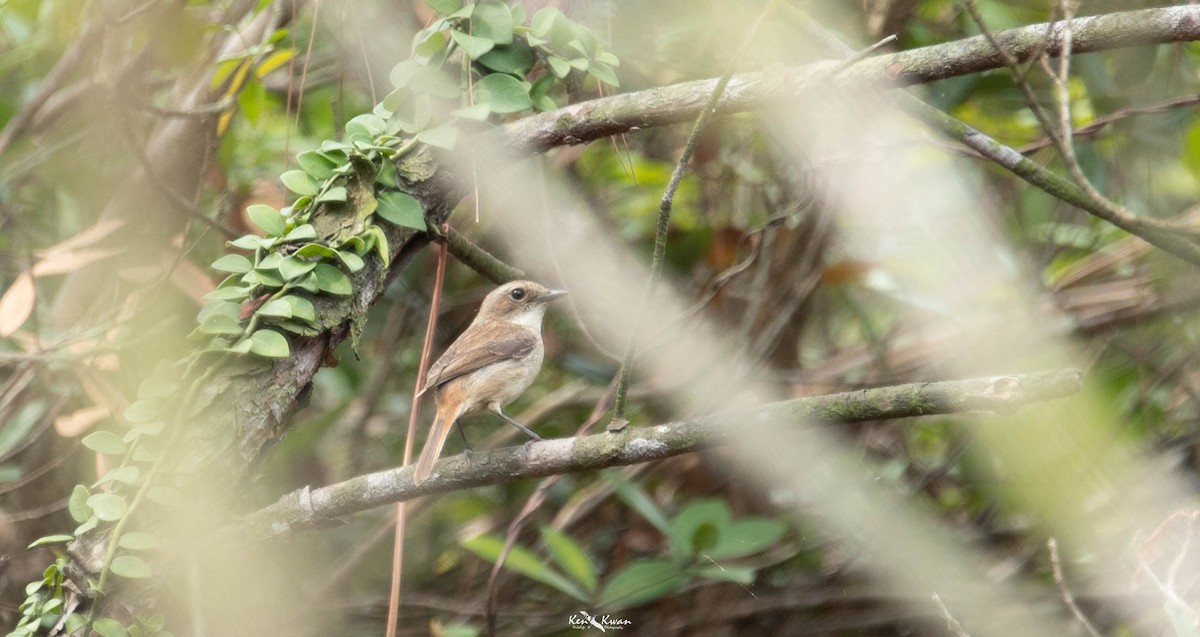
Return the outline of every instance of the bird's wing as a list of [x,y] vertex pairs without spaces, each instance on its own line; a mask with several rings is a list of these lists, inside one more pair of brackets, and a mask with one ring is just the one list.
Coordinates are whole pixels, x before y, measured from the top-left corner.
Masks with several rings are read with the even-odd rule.
[[525,330],[512,330],[501,339],[491,339],[486,342],[479,343],[465,334],[455,341],[439,359],[429,369],[423,391],[440,385],[460,376],[473,372],[483,367],[500,361],[521,359],[531,354],[535,349],[539,339],[537,335]]

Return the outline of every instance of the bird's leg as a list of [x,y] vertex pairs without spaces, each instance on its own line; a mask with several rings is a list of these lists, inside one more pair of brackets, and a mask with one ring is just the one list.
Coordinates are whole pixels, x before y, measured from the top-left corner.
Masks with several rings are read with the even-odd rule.
[[460,420],[456,421],[455,426],[462,440],[464,449],[463,452],[469,463],[472,450],[465,433],[465,429],[464,428],[460,418]]
[[503,413],[501,407],[497,404],[493,404],[488,407],[500,417],[530,437],[532,440],[539,441],[543,440],[540,436],[514,419]]

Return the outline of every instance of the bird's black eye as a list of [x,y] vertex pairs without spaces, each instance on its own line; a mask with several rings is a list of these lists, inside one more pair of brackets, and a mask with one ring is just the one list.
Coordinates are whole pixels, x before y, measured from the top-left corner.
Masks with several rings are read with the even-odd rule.
[[510,296],[513,300],[520,301],[525,297],[526,293],[523,288],[515,288],[510,292]]

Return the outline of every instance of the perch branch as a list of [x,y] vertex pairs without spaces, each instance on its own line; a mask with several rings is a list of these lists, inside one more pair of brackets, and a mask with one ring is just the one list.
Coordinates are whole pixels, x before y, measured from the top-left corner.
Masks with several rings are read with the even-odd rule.
[[733,412],[648,427],[631,427],[619,433],[603,433],[544,441],[488,451],[473,451],[468,461],[463,454],[441,460],[433,477],[416,487],[412,482],[411,467],[397,468],[356,477],[327,487],[300,489],[251,514],[229,529],[231,533],[265,539],[327,526],[343,516],[412,498],[523,479],[642,463],[691,452],[721,444],[724,432],[766,421],[852,423],[876,420],[973,411],[1005,412],[1027,404],[1064,397],[1081,391],[1081,373],[1075,369],[1008,376],[997,376],[954,381],[915,383],[770,403],[754,411]]

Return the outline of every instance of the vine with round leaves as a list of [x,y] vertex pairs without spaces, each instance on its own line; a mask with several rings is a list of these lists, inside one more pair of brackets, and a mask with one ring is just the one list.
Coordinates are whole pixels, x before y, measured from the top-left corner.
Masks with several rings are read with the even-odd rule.
[[[279,179],[297,198],[282,210],[261,204],[248,207],[247,214],[262,234],[248,234],[226,244],[239,250],[218,258],[211,267],[228,275],[207,297],[191,336],[205,343],[187,358],[176,362],[162,361],[138,390],[138,398],[123,413],[131,427],[124,436],[97,430],[81,440],[85,447],[121,461],[92,485],[76,485],[68,501],[68,512],[78,525],[72,533],[39,538],[30,547],[69,542],[102,528],[110,533],[98,576],[80,593],[95,600],[107,595],[111,576],[134,580],[150,577],[154,571],[139,554],[159,548],[155,535],[127,529],[134,513],[148,502],[169,506],[179,501],[178,493],[159,479],[167,449],[177,443],[179,427],[167,427],[192,411],[198,393],[217,366],[200,367],[206,356],[254,355],[268,359],[290,356],[288,335],[315,336],[323,329],[314,301],[322,296],[347,297],[353,293],[352,276],[364,269],[368,255],[374,252],[386,269],[391,251],[381,221],[421,231],[427,230],[423,209],[417,200],[405,192],[398,161],[420,145],[453,151],[463,127],[511,115],[557,108],[570,89],[590,80],[616,87],[618,59],[588,29],[551,7],[538,11],[527,26],[524,7],[498,1],[425,0],[440,16],[413,37],[411,58],[396,65],[390,76],[394,88],[372,111],[347,121],[344,137],[297,155],[298,169],[283,173]],[[90,631],[105,637],[169,637],[162,616],[136,617],[131,625],[98,614],[101,604],[93,603],[86,616],[76,611],[65,596],[67,559],[60,555],[39,580],[28,584],[18,625],[7,637],[33,637],[45,629],[73,634]],[[244,61],[219,63],[218,74],[244,76],[250,67]],[[277,66],[285,58],[264,48],[262,58]]]

